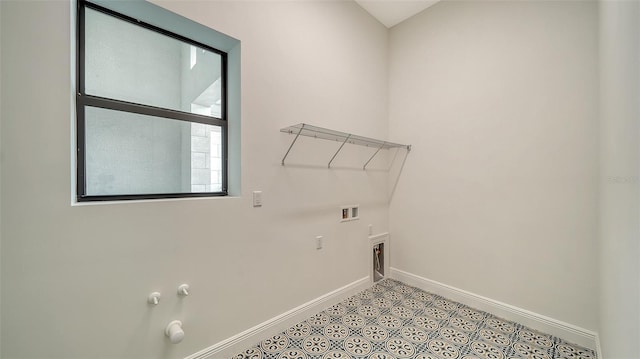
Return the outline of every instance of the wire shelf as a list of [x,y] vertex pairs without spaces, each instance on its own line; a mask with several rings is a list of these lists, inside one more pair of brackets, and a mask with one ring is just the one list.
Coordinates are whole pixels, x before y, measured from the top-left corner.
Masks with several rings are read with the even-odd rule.
[[302,123],[290,126],[281,129],[280,131],[289,134],[296,135],[288,149],[282,160],[282,165],[285,165],[285,160],[299,136],[309,137],[339,142],[341,146],[328,163],[328,167],[331,168],[331,163],[342,149],[345,144],[349,144],[368,147],[376,148],[376,151],[370,159],[363,165],[364,170],[368,164],[380,150],[395,148],[404,148],[409,152],[411,149],[411,145],[400,144],[366,137],[343,132],[324,128]]

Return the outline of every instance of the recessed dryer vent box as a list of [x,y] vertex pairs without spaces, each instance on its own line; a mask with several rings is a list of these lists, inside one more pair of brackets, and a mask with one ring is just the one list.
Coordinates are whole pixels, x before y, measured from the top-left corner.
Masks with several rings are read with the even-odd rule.
[[359,219],[359,205],[350,205],[348,206],[342,206],[341,209],[341,222],[344,222],[348,221],[357,220]]

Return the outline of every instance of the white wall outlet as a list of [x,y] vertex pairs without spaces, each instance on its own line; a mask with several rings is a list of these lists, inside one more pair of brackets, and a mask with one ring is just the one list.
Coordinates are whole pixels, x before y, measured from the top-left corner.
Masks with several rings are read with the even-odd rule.
[[262,191],[253,191],[253,207],[262,207]]
[[323,248],[323,236],[316,236],[316,249],[319,250]]

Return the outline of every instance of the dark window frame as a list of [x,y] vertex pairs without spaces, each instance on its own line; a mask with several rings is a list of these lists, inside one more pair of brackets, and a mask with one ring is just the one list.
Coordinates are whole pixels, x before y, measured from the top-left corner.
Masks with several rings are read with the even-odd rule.
[[[111,10],[84,0],[79,0],[77,10],[76,65],[76,84],[77,88],[76,101],[76,198],[78,202],[135,200],[177,198],[206,197],[228,196],[228,66],[227,53],[218,49],[175,33]],[[94,107],[196,123],[211,125],[220,127],[222,139],[221,151],[222,163],[222,190],[218,192],[195,192],[109,195],[87,195],[86,190],[86,176],[85,107]],[[127,22],[173,38],[183,42],[215,53],[221,56],[221,118],[191,113],[86,94],[84,81],[85,67],[85,8],[101,12]]]

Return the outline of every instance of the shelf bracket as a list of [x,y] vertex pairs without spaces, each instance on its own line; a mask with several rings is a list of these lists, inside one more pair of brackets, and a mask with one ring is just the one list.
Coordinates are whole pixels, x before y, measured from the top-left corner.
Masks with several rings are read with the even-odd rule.
[[330,168],[331,164],[340,151],[350,138],[351,136],[351,134],[348,134],[348,135],[343,142],[331,159],[328,164],[328,168]]
[[363,170],[366,170],[366,166],[369,164],[382,148],[384,148],[386,144],[386,140],[375,152],[363,166]]
[[[293,146],[297,140],[301,133],[304,128],[304,123],[300,128],[298,132],[292,142],[285,154],[282,160],[281,165],[284,166],[285,164],[285,160],[290,152]],[[288,133],[293,133],[292,131]]]

